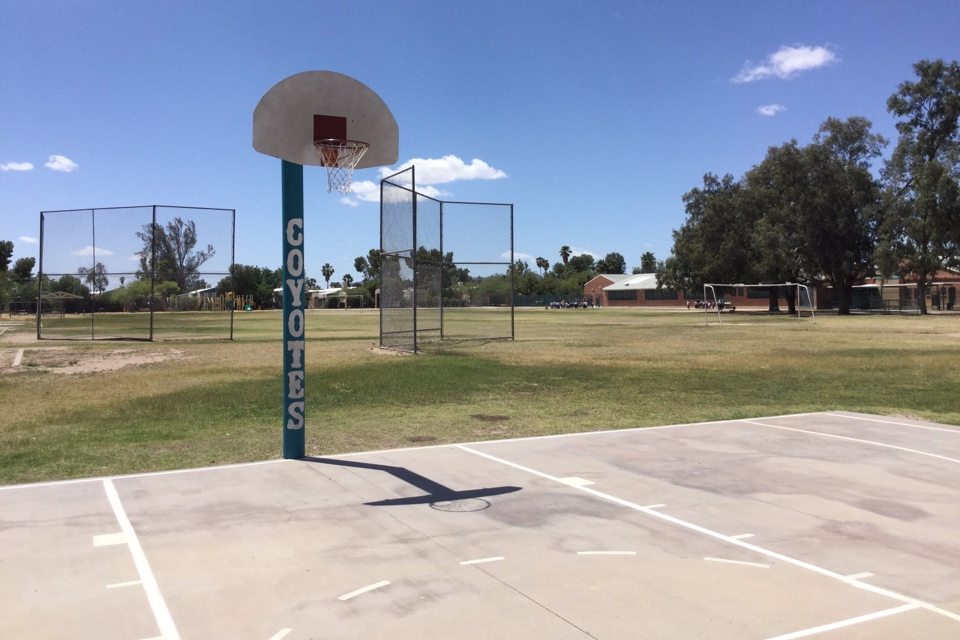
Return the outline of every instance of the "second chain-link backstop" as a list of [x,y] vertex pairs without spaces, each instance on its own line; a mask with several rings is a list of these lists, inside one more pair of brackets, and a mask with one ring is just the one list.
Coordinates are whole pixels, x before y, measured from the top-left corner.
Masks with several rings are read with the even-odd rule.
[[513,204],[442,201],[416,191],[415,166],[381,180],[380,309],[380,344],[383,348],[416,352],[419,345],[440,340],[489,339],[510,339],[514,338],[513,277]]

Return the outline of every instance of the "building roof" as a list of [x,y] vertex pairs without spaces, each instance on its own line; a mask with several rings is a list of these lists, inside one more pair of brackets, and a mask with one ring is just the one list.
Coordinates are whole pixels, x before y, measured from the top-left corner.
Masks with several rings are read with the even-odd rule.
[[656,274],[650,273],[645,274],[617,275],[605,275],[603,276],[615,281],[603,289],[606,291],[627,290],[648,290],[657,288]]

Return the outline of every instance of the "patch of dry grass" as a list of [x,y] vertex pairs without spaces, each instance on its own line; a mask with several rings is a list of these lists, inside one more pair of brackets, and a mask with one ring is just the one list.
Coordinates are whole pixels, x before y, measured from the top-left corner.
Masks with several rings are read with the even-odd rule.
[[[763,314],[724,314],[724,327],[700,312],[636,310],[516,310],[516,341],[452,342],[429,346],[418,357],[390,357],[377,351],[378,314],[375,310],[310,312],[307,323],[307,455],[591,430],[623,428],[837,409],[914,416],[960,426],[960,316],[819,316],[816,323]],[[26,324],[0,335],[0,482],[12,483],[230,463],[279,457],[281,449],[281,322],[279,312],[237,313],[234,342],[211,340],[176,342],[35,342]],[[476,325],[501,321],[489,310],[470,310],[455,320]],[[11,367],[18,349],[24,350],[20,367]]]

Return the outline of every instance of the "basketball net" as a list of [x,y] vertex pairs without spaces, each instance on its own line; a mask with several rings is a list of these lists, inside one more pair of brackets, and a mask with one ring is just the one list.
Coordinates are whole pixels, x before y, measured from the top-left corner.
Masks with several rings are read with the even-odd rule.
[[328,185],[328,192],[352,193],[351,185],[353,170],[369,147],[369,143],[340,139],[315,140],[314,145],[321,164],[327,169]]

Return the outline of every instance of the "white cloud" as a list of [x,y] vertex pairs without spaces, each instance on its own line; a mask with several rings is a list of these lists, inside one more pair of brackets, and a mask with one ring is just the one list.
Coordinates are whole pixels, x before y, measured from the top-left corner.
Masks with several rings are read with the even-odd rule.
[[764,105],[757,107],[756,112],[764,116],[774,116],[779,113],[786,110],[785,106],[778,104],[772,104],[768,105]]
[[[84,248],[72,251],[71,255],[86,257],[94,255],[94,247],[90,245],[84,246]],[[97,247],[95,253],[99,256],[113,255],[112,251]]]
[[[514,260],[524,260],[530,263],[531,266],[535,266],[536,257],[527,254],[518,252],[514,252]],[[506,260],[510,259],[510,252],[504,252],[501,257]]]
[[782,46],[778,51],[770,55],[764,64],[754,65],[748,62],[740,73],[730,80],[736,83],[743,83],[775,77],[783,79],[788,78],[800,72],[818,68],[829,64],[837,60],[836,54],[826,47],[819,46],[815,47],[803,46]]
[[44,166],[52,170],[60,172],[72,172],[77,170],[78,166],[76,163],[62,155],[50,155],[48,161]]
[[38,239],[32,237],[26,236],[21,236],[17,239],[26,244],[36,244],[38,243]]
[[508,176],[505,172],[493,168],[483,161],[478,159],[471,160],[470,164],[466,164],[462,159],[453,155],[447,155],[439,159],[427,159],[417,158],[409,160],[396,169],[384,169],[380,171],[383,177],[406,169],[415,164],[416,170],[417,191],[423,192],[420,185],[440,184],[462,180],[487,179],[500,179]]
[[0,164],[0,171],[29,171],[33,169],[34,165],[28,162],[9,162],[11,163]]

